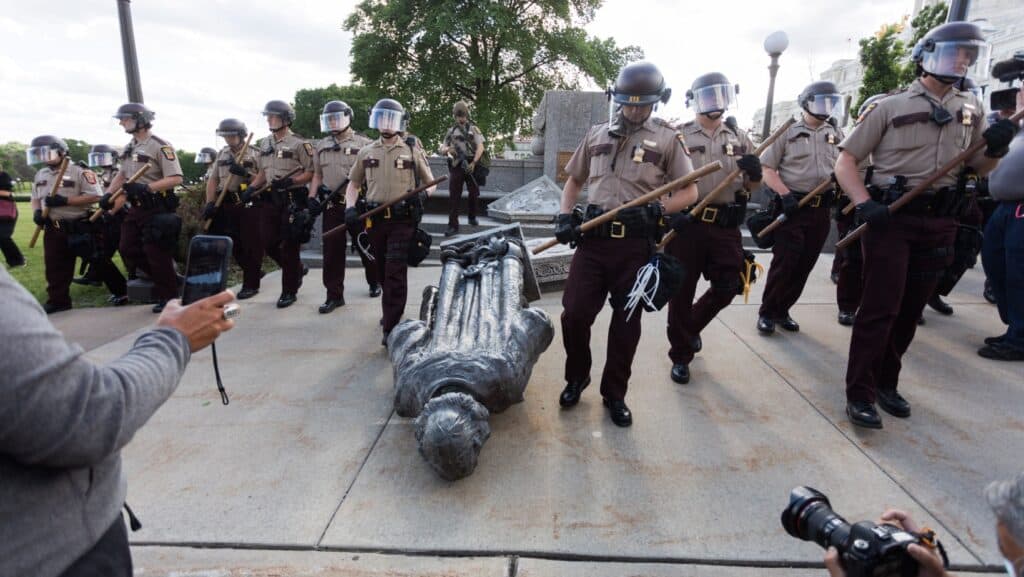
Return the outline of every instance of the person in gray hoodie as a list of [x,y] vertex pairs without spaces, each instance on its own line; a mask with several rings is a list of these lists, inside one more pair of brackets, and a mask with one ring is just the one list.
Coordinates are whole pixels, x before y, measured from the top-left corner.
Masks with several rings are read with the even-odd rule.
[[234,324],[223,317],[223,306],[235,298],[229,290],[184,307],[171,300],[152,329],[141,334],[127,353],[109,364],[99,365],[84,357],[82,348],[65,340],[33,297],[5,271],[0,269],[0,340],[6,347],[0,358],[0,576],[26,576],[41,577],[82,575],[131,576],[132,570],[127,534],[121,514],[126,494],[126,482],[119,451],[174,392],[193,352],[203,349]]

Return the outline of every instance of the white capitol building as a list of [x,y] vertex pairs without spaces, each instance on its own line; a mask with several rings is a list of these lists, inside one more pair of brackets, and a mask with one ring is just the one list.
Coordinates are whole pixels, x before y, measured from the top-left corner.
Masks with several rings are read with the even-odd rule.
[[[980,22],[992,44],[991,63],[1009,58],[1017,51],[1024,50],[1024,0],[972,0],[967,19]],[[836,61],[826,70],[819,75],[819,79],[833,82],[851,105],[857,101],[862,77],[862,68],[858,59],[842,59]],[[800,109],[798,103],[791,101],[776,101],[773,106],[773,124],[778,124],[776,120],[799,114]],[[973,79],[988,93],[993,89],[999,89],[1001,85],[999,81],[988,76],[989,66],[985,77]],[[752,134],[761,134],[765,109],[760,108],[754,116]],[[908,21],[913,19],[923,7],[936,3],[936,0],[915,0],[914,10]],[[909,42],[912,31],[909,26],[903,32],[905,42]]]

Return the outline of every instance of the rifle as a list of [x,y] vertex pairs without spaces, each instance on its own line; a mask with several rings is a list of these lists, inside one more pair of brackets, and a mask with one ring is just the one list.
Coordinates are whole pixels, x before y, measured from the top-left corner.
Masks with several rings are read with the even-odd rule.
[[[58,191],[61,186],[65,172],[70,162],[70,158],[66,154],[61,163],[54,183],[48,196],[50,198],[56,196]],[[29,244],[29,248],[34,248],[40,234],[43,230],[45,226],[37,226],[33,234]],[[50,210],[48,206],[43,201],[42,214],[44,219],[48,218]]]
[[[721,169],[722,165],[720,161],[714,161],[682,177],[678,178],[620,206],[612,209],[580,225],[580,231],[585,232],[614,219],[621,210],[637,206],[641,206],[657,200],[663,195],[687,186],[698,179]],[[532,253],[536,255],[559,244],[558,239],[551,239],[533,249]]]
[[[234,179],[237,175],[230,173],[224,185],[215,202],[215,209],[219,209],[222,205],[228,191],[234,183]],[[250,132],[238,155],[235,158],[235,163],[240,164],[243,160],[255,132]],[[212,219],[208,219],[202,224],[204,232],[208,230],[212,223]],[[216,160],[212,169],[216,171]]]
[[[391,201],[385,203],[358,216],[358,219],[363,220],[370,218],[407,199],[414,197],[425,190],[443,182],[448,179],[448,176],[442,176],[434,180],[411,190],[399,197]],[[325,239],[330,236],[347,230],[347,224],[343,223],[322,234]]]
[[[116,200],[119,196],[123,194],[124,188],[124,184],[132,183],[135,182],[145,174],[149,169],[152,166],[147,162],[118,189],[111,195],[111,201]],[[102,210],[98,210],[89,217],[90,222],[95,222],[104,211]],[[112,214],[117,212],[116,206],[115,209],[111,211]]]
[[[816,197],[828,189],[832,182],[832,177],[830,176],[809,192],[798,202],[798,209],[802,208],[808,204]],[[783,213],[777,217],[763,229],[758,234],[758,238],[762,238],[774,231],[780,226],[787,221],[788,217]]]
[[[901,196],[888,206],[888,210],[891,215],[920,195],[946,174],[957,168],[986,146],[987,142],[983,137],[941,167],[933,174],[909,191]],[[836,248],[843,249],[849,246],[864,233],[869,223],[863,223],[848,234],[836,244]],[[1017,123],[1024,117],[1024,110],[1020,110],[1008,119],[1012,122]]]
[[[740,175],[742,171],[737,168],[727,175],[725,179],[716,187],[701,201],[693,208],[687,214],[697,215],[701,214],[706,207],[718,196],[731,186],[732,181]],[[766,139],[756,148],[753,154],[759,156],[791,127],[797,121],[791,117],[779,127]],[[676,235],[675,230],[670,230],[664,237],[658,246],[658,250],[663,250],[667,245]]]

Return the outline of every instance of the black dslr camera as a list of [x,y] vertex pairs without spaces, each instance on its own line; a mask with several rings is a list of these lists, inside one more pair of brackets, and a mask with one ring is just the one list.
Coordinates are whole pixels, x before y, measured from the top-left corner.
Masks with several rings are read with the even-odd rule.
[[[836,547],[848,577],[915,577],[918,573],[918,563],[906,552],[910,543],[935,547],[934,533],[914,534],[890,524],[876,524],[869,521],[863,521],[852,525],[833,511],[826,496],[812,487],[800,486],[791,491],[789,504],[782,513],[781,520],[784,529],[792,536],[802,540],[815,542],[823,548]],[[939,544],[944,563],[949,566],[945,554]]]
[[[1016,80],[1024,80],[1024,51],[1018,51],[1010,58],[996,63],[992,70],[992,76],[1005,83],[1012,83]],[[994,111],[1005,110],[1012,110],[1016,108],[1016,96],[1020,89],[1016,86],[992,92],[990,96],[990,109]]]

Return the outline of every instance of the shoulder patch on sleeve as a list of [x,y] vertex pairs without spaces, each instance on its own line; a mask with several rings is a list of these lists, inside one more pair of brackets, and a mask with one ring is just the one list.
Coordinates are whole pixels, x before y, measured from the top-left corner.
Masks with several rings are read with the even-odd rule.
[[856,119],[855,124],[856,125],[860,124],[878,105],[877,101],[869,104],[863,113]]
[[306,142],[303,145],[307,154],[311,156],[313,155],[314,151],[313,147],[310,143]]
[[176,159],[175,152],[172,146],[162,146],[160,150],[166,160],[171,161],[175,161]]
[[90,170],[84,170],[82,174],[83,177],[86,182],[91,185],[96,185],[98,183],[96,174]]

